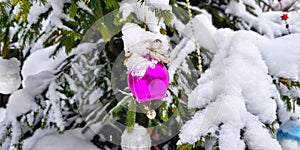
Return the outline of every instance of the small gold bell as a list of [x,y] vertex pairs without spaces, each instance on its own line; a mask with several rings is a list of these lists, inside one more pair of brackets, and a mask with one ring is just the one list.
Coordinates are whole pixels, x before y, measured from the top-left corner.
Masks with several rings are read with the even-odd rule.
[[156,116],[156,112],[153,110],[148,110],[147,113],[147,117],[150,119],[154,119]]

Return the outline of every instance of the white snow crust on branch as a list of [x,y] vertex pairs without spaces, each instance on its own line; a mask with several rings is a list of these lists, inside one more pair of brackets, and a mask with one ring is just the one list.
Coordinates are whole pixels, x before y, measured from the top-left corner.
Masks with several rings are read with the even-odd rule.
[[[66,0],[47,0],[47,3],[44,5],[39,2],[33,2],[32,6],[30,9],[27,19],[28,23],[29,23],[27,27],[28,29],[32,26],[30,25],[37,23],[39,16],[49,10],[51,8],[52,8],[52,12],[48,19],[46,19],[53,27],[66,30],[71,30],[69,31],[73,30],[63,24],[62,20],[68,21],[72,20],[68,14],[64,13],[63,8],[65,3],[70,3],[70,1]],[[79,8],[80,8],[88,12],[89,13],[91,13],[91,10],[87,8],[83,2],[78,2],[77,4]],[[15,13],[20,10],[18,9],[16,9],[15,12]]]
[[172,9],[170,5],[169,4],[169,0],[145,0],[145,1],[142,5],[141,3],[136,1],[137,0],[125,0],[121,3],[120,8],[120,12],[122,13],[122,17],[124,17],[120,20],[124,20],[132,13],[134,13],[140,21],[144,21],[146,17],[146,23],[149,28],[150,31],[157,33],[159,33],[161,28],[165,28],[165,23],[164,25],[163,20],[158,21],[160,20],[155,16],[155,12],[150,9],[153,8],[157,8],[161,10],[170,10]]
[[34,51],[25,61],[22,69],[21,72],[22,75],[24,80],[25,81],[28,76],[37,74],[43,71],[51,71],[56,69],[67,57],[67,55],[63,49],[60,49],[58,53],[55,57],[51,56],[54,52],[56,48],[56,46],[49,46],[51,47],[43,48],[39,49]]
[[[229,29],[225,29],[213,30],[212,24],[206,21],[203,22],[200,20],[201,26],[207,27],[206,29],[210,31],[211,35],[200,34],[203,30],[196,27],[197,39],[199,43],[204,36],[210,36],[209,38],[214,40],[207,43],[203,43],[203,47],[212,47],[208,45],[216,44],[217,50],[213,48],[208,49],[215,55],[210,66],[201,77],[198,81],[198,85],[189,96],[189,100],[188,104],[189,108],[199,108],[203,110],[197,112],[192,119],[187,122],[182,129],[180,135],[180,143],[193,143],[208,133],[219,138],[219,146],[221,150],[234,149],[244,149],[246,144],[252,149],[276,150],[282,148],[263,124],[271,124],[276,118],[276,114],[277,104],[275,98],[279,99],[277,90],[270,75],[289,78],[299,82],[300,72],[300,63],[296,60],[300,60],[300,53],[297,49],[297,41],[300,41],[300,34],[295,34],[275,39],[270,39],[260,35],[251,31],[239,31],[235,32]],[[245,137],[242,141],[240,137],[240,131],[245,131]],[[214,134],[214,131],[218,131],[220,135]],[[215,127],[222,124],[219,129]],[[195,19],[199,19],[196,15]]]
[[[281,20],[281,15],[284,13],[279,10],[280,11],[272,11],[264,12],[258,5],[255,0],[243,0],[238,2],[236,1],[231,1],[225,10],[225,13],[230,14],[234,16],[239,17],[244,21],[246,22],[246,23],[238,25],[243,29],[244,28],[248,30],[252,29],[250,28],[255,28],[255,30],[262,34],[272,38],[281,36],[284,34],[288,34],[288,32],[286,28],[285,27],[284,21]],[[297,11],[292,11],[287,13],[289,17],[288,21],[290,30],[293,33],[300,33],[300,28],[299,30],[300,25],[299,12]],[[253,12],[255,15],[251,14],[250,12],[246,10],[246,5],[251,6],[253,9],[254,7]],[[288,4],[284,3],[283,7],[287,5]]]
[[39,73],[38,74],[29,76],[25,81],[25,82],[24,86],[26,87],[15,92],[10,96],[9,101],[7,105],[7,113],[6,115],[7,119],[11,121],[17,119],[15,118],[37,107],[37,105],[35,102],[35,97],[46,89],[51,81],[55,79],[53,72],[48,71],[44,71]]
[[28,15],[27,20],[29,24],[29,26],[28,26],[29,28],[32,24],[36,24],[37,23],[39,18],[42,13],[44,13],[49,10],[50,6],[48,3],[44,5],[40,4],[42,3],[37,2],[33,2]]
[[68,21],[72,20],[69,16],[69,15],[64,13],[63,9],[64,5],[67,1],[63,0],[64,1],[58,0],[47,0],[47,2],[51,5],[52,9],[53,9],[52,14],[50,18],[50,23],[55,27],[66,30],[71,30],[69,31],[73,30],[68,27],[64,25],[63,24],[62,20],[64,20]]

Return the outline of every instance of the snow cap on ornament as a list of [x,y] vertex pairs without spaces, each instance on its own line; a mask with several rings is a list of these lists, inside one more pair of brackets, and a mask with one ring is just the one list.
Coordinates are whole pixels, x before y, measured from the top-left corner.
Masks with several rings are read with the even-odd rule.
[[300,122],[299,117],[293,116],[290,119],[283,123],[281,125],[277,132],[277,139],[281,145],[283,149],[284,150],[299,150],[300,148]]
[[[124,42],[124,50],[132,54],[136,54],[143,57],[145,59],[148,54],[148,57],[155,59],[162,62],[168,63],[169,59],[169,42],[168,37],[159,33],[154,33],[147,31],[139,26],[135,24],[131,23],[128,23],[122,27],[122,34],[123,34],[122,38]],[[127,63],[127,66],[136,66],[136,63],[133,64]],[[132,58],[131,56],[129,59]]]
[[135,97],[138,102],[144,102],[154,100],[159,100],[166,97],[166,92],[168,88],[169,82],[169,77],[168,72],[166,68],[162,62],[169,63],[169,46],[168,41],[166,36],[159,33],[154,33],[146,31],[137,25],[131,23],[124,26],[122,30],[123,36],[124,46],[126,53],[130,53],[130,56],[127,61],[126,65],[128,69],[127,83],[130,90]]
[[121,137],[121,146],[123,150],[150,150],[151,146],[151,140],[150,136],[147,131],[147,129],[142,126],[135,124],[133,128],[130,132],[127,130],[124,131]]
[[20,62],[15,58],[7,59],[3,59],[1,56],[0,59],[0,93],[5,94],[9,94],[13,92],[18,89],[21,83],[21,78],[19,73],[20,71]]

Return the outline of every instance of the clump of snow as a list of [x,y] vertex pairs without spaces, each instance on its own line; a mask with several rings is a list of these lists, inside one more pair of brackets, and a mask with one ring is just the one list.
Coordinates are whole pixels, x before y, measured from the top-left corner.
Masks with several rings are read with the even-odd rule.
[[259,49],[263,58],[266,63],[268,67],[269,73],[278,77],[282,77],[291,79],[296,81],[300,81],[300,62],[297,60],[300,60],[300,52],[298,49],[298,45],[299,45],[298,41],[300,41],[300,34],[296,33],[274,39],[269,39],[265,37],[260,36],[254,33],[249,33],[243,37],[255,44]]
[[[209,49],[214,55],[212,63],[198,81],[198,85],[189,96],[189,100],[188,104],[189,108],[198,108],[202,109],[195,114],[195,116],[184,125],[180,134],[180,139],[181,143],[194,143],[209,132],[219,131],[220,135],[215,135],[219,140],[219,145],[220,149],[244,149],[246,145],[253,149],[262,149],[279,150],[281,147],[271,134],[264,128],[264,123],[269,124],[273,122],[276,118],[276,102],[273,98],[279,99],[277,90],[272,81],[270,74],[281,77],[291,77],[297,80],[299,79],[299,73],[300,67],[295,58],[299,59],[300,55],[296,50],[296,42],[289,38],[298,39],[297,34],[276,39],[269,39],[258,34],[248,31],[242,31],[234,32],[228,29],[221,29],[214,31],[213,28],[207,28],[210,32],[214,34],[211,42],[216,41],[218,50]],[[241,139],[240,131],[245,131],[244,139]],[[279,59],[282,64],[273,67],[273,63],[277,64]],[[207,36],[197,32],[200,36],[196,39]],[[292,47],[284,48],[286,42]],[[206,21],[204,26],[212,26]],[[221,124],[220,128],[212,128]],[[289,60],[294,63],[290,65]],[[280,76],[277,71],[281,71]],[[284,57],[282,52],[285,52]]]
[[42,130],[38,129],[31,138],[25,140],[24,143],[24,150],[42,150],[40,149],[47,150],[54,150],[52,149],[59,150],[81,150],[85,149],[90,150],[99,150],[99,148],[98,148],[87,139],[81,133],[82,129],[76,129],[68,130],[61,134],[57,133],[57,131],[49,129],[47,130]]
[[[154,66],[157,62],[158,61],[168,62],[170,60],[168,59],[169,53],[169,46],[167,36],[163,35],[159,33],[154,33],[147,31],[146,31],[137,25],[135,24],[130,23],[125,25],[122,29],[123,36],[122,38],[124,42],[124,49],[132,54],[132,55],[128,60],[128,61],[126,65],[128,67],[128,71],[130,71],[136,76],[143,76],[145,73],[148,67],[154,67]],[[146,57],[155,58],[151,60],[150,60]],[[153,52],[154,49],[157,52]]]
[[163,35],[159,33],[154,33],[141,28],[141,27],[136,24],[131,23],[127,23],[129,24],[124,25],[122,29],[124,44],[125,50],[130,52],[140,54],[138,55],[146,57],[146,54],[149,54],[149,50],[153,50],[151,49],[157,50],[157,52],[163,54],[167,54],[169,50],[169,45],[168,43],[169,41],[166,35]]
[[55,79],[53,74],[50,72],[45,71],[40,73],[33,76],[29,76],[27,80],[25,81],[25,85],[26,87],[15,92],[10,96],[7,106],[7,109],[6,116],[8,120],[14,120],[19,116],[33,109],[38,107],[36,103],[35,102],[35,96],[39,94],[44,91],[52,80]]
[[1,56],[0,59],[0,93],[5,94],[9,94],[18,89],[20,85],[21,81],[21,78],[19,73],[20,69],[20,62],[15,58],[7,59],[3,59]]
[[34,101],[34,95],[31,95],[29,92],[30,89],[22,89],[15,92],[10,96],[9,101],[7,105],[7,118],[10,120],[12,120],[21,115],[27,112],[33,108],[35,104]]
[[28,76],[37,74],[43,71],[48,71],[55,70],[67,57],[66,53],[62,50],[59,50],[58,54],[55,56],[51,56],[54,52],[56,48],[56,46],[51,46],[49,47],[40,49],[35,51],[25,60],[21,73],[25,81]]
[[245,5],[244,7],[243,2],[239,1],[230,1],[230,3],[228,4],[226,9],[225,12],[231,14],[235,14],[239,17],[245,13]]
[[[280,145],[278,143],[276,139],[274,139],[273,135],[271,135],[269,130],[267,129],[266,128],[263,123],[259,122],[258,119],[249,113],[247,115],[248,117],[246,118],[245,131],[244,137],[249,149],[269,149],[271,150],[280,149]],[[267,143],[273,143],[271,144],[265,144]]]
[[151,146],[151,140],[150,136],[147,131],[147,129],[142,126],[135,124],[132,130],[130,131],[125,130],[122,135],[121,138],[122,138],[121,143],[122,149],[125,150],[150,150]]

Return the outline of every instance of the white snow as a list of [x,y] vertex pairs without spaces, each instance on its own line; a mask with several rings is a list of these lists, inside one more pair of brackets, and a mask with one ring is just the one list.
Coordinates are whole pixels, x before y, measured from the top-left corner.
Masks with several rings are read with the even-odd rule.
[[61,49],[59,50],[57,55],[55,56],[51,56],[54,52],[56,48],[56,46],[51,46],[49,47],[40,49],[35,51],[25,60],[21,73],[23,77],[23,78],[25,82],[28,76],[37,74],[43,71],[51,71],[56,69],[67,57],[66,53]]
[[[136,53],[142,56],[146,56],[149,52],[150,47],[151,48],[156,49],[159,53],[166,54],[168,54],[167,53],[169,49],[169,41],[166,35],[163,35],[159,33],[155,33],[147,31],[143,29],[136,24],[131,23],[127,23],[127,24],[123,26],[122,31],[123,35],[122,39],[124,40],[124,49],[131,52],[132,53]],[[159,45],[153,45],[156,44],[155,40],[160,40],[162,44],[158,43],[157,44]]]
[[300,60],[300,52],[298,49],[298,45],[299,45],[298,41],[300,41],[300,34],[298,33],[297,33],[274,39],[268,39],[268,38],[257,35],[258,34],[249,33],[248,35],[244,35],[244,37],[248,39],[256,45],[259,49],[263,58],[266,63],[268,67],[269,73],[278,77],[283,77],[291,79],[296,81],[300,81],[300,62],[297,60]]
[[213,36],[216,31],[215,27],[211,25],[212,23],[211,17],[205,14],[203,15],[199,15],[195,16],[193,20],[192,20],[195,27],[195,35],[193,35],[190,23],[187,24],[185,28],[181,31],[180,31],[183,36],[184,34],[184,37],[176,47],[171,51],[170,56],[170,62],[168,72],[169,70],[169,75],[172,82],[173,80],[173,76],[177,70],[180,66],[181,65],[183,65],[184,59],[191,53],[196,50],[195,47],[195,42],[198,42],[198,44],[206,49],[207,49],[213,53],[216,53],[218,49],[218,45]]
[[78,128],[80,129],[76,129],[68,130],[61,134],[57,133],[57,131],[49,129],[45,130],[42,130],[38,129],[31,138],[25,140],[24,143],[24,150],[42,150],[40,149],[47,150],[54,150],[52,149],[59,150],[81,150],[85,149],[90,150],[100,150],[86,138],[81,133],[82,129]]
[[171,55],[171,59],[168,70],[171,81],[173,80],[173,77],[175,73],[180,66],[184,61],[184,60],[188,55],[194,51],[195,51],[195,43],[193,41],[185,39],[183,39],[172,51],[170,55]]
[[7,106],[7,110],[6,115],[7,119],[12,120],[17,119],[15,118],[29,111],[34,109],[37,105],[35,102],[35,96],[39,94],[45,90],[49,84],[49,82],[53,80],[54,79],[54,75],[49,72],[45,71],[38,74],[30,76],[28,78],[25,82],[25,88],[17,91],[13,93],[12,94],[9,99]]
[[[197,82],[198,86],[192,90],[183,84],[169,89],[177,95],[182,87],[188,95],[188,107],[201,109],[182,127],[180,134],[180,143],[193,143],[209,133],[213,136],[213,141],[204,147],[212,147],[213,142],[218,138],[219,148],[223,150],[242,150],[246,147],[255,150],[280,150],[281,148],[274,136],[264,125],[273,123],[277,118],[282,122],[291,114],[285,111],[285,107],[272,80],[271,75],[275,78],[281,77],[300,82],[300,53],[299,49],[300,33],[300,15],[299,11],[290,10],[288,22],[290,26],[291,35],[281,36],[287,33],[284,22],[279,18],[282,14],[277,1],[267,1],[276,11],[265,12],[257,4],[255,0],[241,0],[237,1],[231,0],[229,5],[223,6],[225,13],[238,17],[242,20],[237,26],[247,30],[254,29],[261,34],[250,31],[233,31],[229,29],[217,29],[213,26],[210,14],[193,6],[192,9],[203,13],[194,17],[193,22],[195,26],[195,37],[193,37],[190,23],[185,25],[173,15],[172,25],[178,30],[179,37],[171,37],[178,41],[170,55],[169,73],[171,81],[178,70],[189,73],[187,62],[188,55],[195,50],[195,40],[213,55],[212,61],[209,67]],[[48,18],[43,21],[43,29],[46,33],[32,45],[25,48],[23,55],[30,50],[31,54],[25,61],[21,73],[23,77],[23,89],[17,90],[21,81],[19,73],[20,62],[15,59],[5,60],[0,57],[0,93],[11,94],[6,110],[0,107],[0,122],[4,119],[4,124],[12,124],[11,138],[5,139],[3,146],[8,147],[18,142],[22,129],[22,124],[16,121],[17,117],[38,107],[34,100],[47,88],[45,104],[47,108],[51,107],[48,122],[55,122],[61,132],[65,129],[65,121],[62,116],[60,100],[66,96],[57,91],[61,89],[55,75],[57,68],[67,57],[62,48],[55,57],[50,57],[57,46],[43,47],[43,41],[56,29],[72,30],[63,24],[63,20],[72,20],[63,8],[65,3],[70,3],[70,0],[48,0],[44,7],[37,2],[33,2],[28,18],[28,25],[36,23],[39,16],[50,8],[53,10]],[[157,8],[161,10],[172,10],[168,0],[145,0],[142,5],[134,0],[124,0],[121,4],[120,11],[124,20],[133,12],[139,21],[145,21],[150,31],[146,31],[136,24],[128,23],[122,29],[125,51],[129,51],[132,55],[127,62],[128,69],[134,76],[143,76],[147,67],[152,67],[159,61],[169,62],[169,40],[167,36],[160,34],[160,29],[165,28],[165,24],[157,18],[150,8]],[[92,149],[99,149],[81,134],[82,129],[68,130],[61,134],[51,129],[42,130],[38,128],[33,136],[24,141],[24,150],[55,149]],[[71,71],[78,76],[78,80],[74,81],[72,75],[65,75],[67,82],[71,83],[71,89],[77,92],[79,98],[88,99],[90,105],[86,105],[83,113],[89,113],[87,118],[95,127],[101,123],[94,120],[93,115],[98,117],[106,112],[107,104],[100,110],[96,101],[102,96],[103,92],[95,83],[89,84],[84,80],[87,72],[94,69],[94,74],[99,74],[99,66],[79,66],[83,64],[72,64]],[[122,149],[150,149],[151,139],[146,128],[136,124],[131,132],[125,130],[122,136]],[[91,59],[82,55],[94,52],[98,44],[90,43],[81,43],[70,54],[77,54],[74,58],[81,58],[80,63],[86,64],[97,61],[98,55],[94,55]],[[291,98],[300,97],[300,91],[296,88],[290,88],[280,85],[278,90]],[[281,142],[283,149],[299,149],[299,144],[291,140],[285,140]],[[92,14],[92,10],[82,1],[77,1],[78,7]],[[256,16],[246,11],[245,5],[253,6]],[[291,4],[293,0],[282,1],[284,8]],[[82,82],[84,88],[77,88],[74,82]],[[14,15],[20,10],[20,5],[16,5],[14,11]],[[146,59],[147,55],[156,59],[151,61]],[[16,33],[18,27],[11,29],[12,33]],[[181,122],[180,116],[176,116],[176,121]],[[34,119],[28,117],[28,122],[32,123]],[[153,49],[157,50],[158,54],[151,53]],[[294,132],[287,128],[282,131]],[[295,112],[300,113],[299,106]],[[162,43],[155,43],[157,39]],[[173,99],[167,97],[168,102]],[[13,45],[19,46],[17,42]],[[85,86],[89,91],[84,90]],[[109,80],[105,81],[110,84]],[[102,38],[99,42],[103,42]]]
[[[300,41],[300,35],[297,33],[281,37],[275,39],[271,39],[260,35],[254,32],[239,31],[237,38],[241,38],[254,44],[259,50],[259,52],[263,60],[266,63],[269,73],[278,77],[283,77],[298,81],[300,80],[300,63],[296,60],[300,60],[300,51],[297,50],[298,45],[297,41]],[[194,22],[198,20],[202,26],[201,30],[196,29],[197,36],[196,37],[199,42],[203,41],[204,38],[208,37],[208,40],[202,44],[202,45],[213,53],[217,53],[215,51],[215,47],[219,47],[226,43],[221,40],[221,38],[227,39],[233,37],[232,32],[227,32],[226,35],[222,35],[223,37],[220,36],[220,34],[215,33],[215,30],[210,23],[203,18],[196,16]],[[205,34],[200,34],[204,32]],[[213,46],[214,48],[209,48]],[[213,38],[210,37],[213,36]]]
[[225,124],[221,126],[220,134],[219,139],[219,144],[220,149],[225,150],[229,150],[233,149],[238,150],[244,150],[245,148],[245,143],[240,138],[240,128],[236,128],[235,126],[237,125],[235,123],[231,123],[229,124]]
[[[255,28],[258,32],[269,37],[273,38],[282,36],[284,34],[288,34],[287,30],[285,27],[285,23],[280,18],[283,13],[281,10],[275,11],[263,11],[254,0],[243,0],[241,1],[230,1],[229,5],[226,6],[226,10],[225,11],[226,13],[240,18],[243,20],[241,24],[237,25],[239,26],[243,29],[250,30],[251,28]],[[291,11],[286,13],[289,15],[289,19],[287,21],[289,24],[291,33],[296,33],[300,31],[299,28],[300,23],[299,18],[299,11],[295,10],[291,10]],[[256,16],[252,14],[247,11],[245,5],[248,5],[254,8],[253,12],[257,15],[258,16]],[[288,1],[282,1],[284,7],[294,2]],[[271,5],[275,2],[278,8],[278,2],[276,1],[267,1],[266,4],[271,3]],[[272,7],[276,8],[276,5]]]
[[6,115],[6,109],[2,108],[0,108],[0,123],[5,119]]
[[68,21],[72,20],[71,19],[68,14],[65,14],[63,10],[64,4],[64,3],[68,2],[64,0],[63,1],[59,0],[58,0],[47,0],[47,1],[52,8],[53,10],[52,9],[52,14],[50,18],[50,21],[51,25],[52,25],[57,28],[67,30],[73,30],[63,24],[62,19]]
[[[226,89],[232,86],[238,88],[240,87],[243,95],[246,99],[247,106],[250,111],[256,115],[261,115],[261,119],[265,121],[272,121],[272,117],[274,120],[275,114],[275,101],[270,99],[273,95],[273,89],[276,88],[272,85],[272,81],[268,74],[267,66],[263,60],[258,48],[253,44],[249,42],[244,40],[245,38],[239,36],[237,32],[235,36],[232,36],[232,41],[225,43],[226,39],[231,39],[227,36],[233,33],[227,32],[225,29],[224,31],[220,30],[218,37],[223,37],[219,40],[223,40],[224,48],[220,49],[220,53],[223,58],[216,57],[218,62],[219,63],[212,63],[211,69],[207,70],[203,77],[199,81],[202,85],[193,92],[190,97],[189,106],[203,108],[210,98],[214,99],[217,95],[221,94],[220,88]],[[217,79],[225,72],[225,80],[221,79]],[[269,114],[265,112],[266,107],[274,113]],[[207,84],[210,89],[203,90],[206,86],[202,84]],[[213,70],[214,66],[218,67],[218,70]],[[203,97],[206,101],[198,101]],[[261,105],[257,106],[257,102],[261,103]],[[206,78],[206,74],[209,73]],[[261,81],[258,83],[255,81]],[[201,96],[199,93],[201,90]],[[257,89],[262,89],[258,91]],[[225,35],[225,37],[221,36]]]
[[[214,52],[218,49],[216,41],[215,41],[213,36],[217,29],[214,26],[210,25],[212,22],[211,17],[210,19],[208,15],[198,15],[194,17],[193,22],[193,23],[195,27],[195,37],[200,46],[205,48],[211,51],[212,52]],[[192,36],[192,32],[190,23],[188,23],[183,33],[184,34],[194,41],[194,37]]]
[[19,74],[20,66],[20,62],[15,58],[7,59],[3,59],[1,56],[0,59],[0,93],[5,94],[9,94],[18,89],[20,85],[21,81],[21,78]]
[[150,150],[151,146],[151,140],[150,136],[147,131],[147,129],[142,126],[135,124],[133,128],[130,132],[126,130],[123,133],[121,137],[121,145],[123,150]]
[[[167,36],[163,35],[159,33],[154,33],[147,31],[146,31],[137,25],[132,23],[127,23],[122,29],[123,37],[122,38],[124,42],[124,50],[129,52],[133,55],[128,59],[128,61],[126,65],[128,68],[129,73],[131,71],[133,76],[143,76],[145,73],[148,67],[152,67],[153,68],[155,64],[159,61],[167,62],[170,60],[168,59],[169,53],[169,46]],[[152,60],[148,60],[146,57],[155,58]],[[152,50],[156,50],[156,53],[150,51]]]
[[[277,140],[272,137],[270,133],[264,126],[265,125],[260,122],[259,122],[257,118],[252,115],[248,113],[248,115],[245,127],[245,135],[244,137],[246,142],[250,149],[264,149],[262,150],[268,149],[272,150],[273,149],[280,149],[280,145],[278,144]],[[265,144],[267,143],[272,143],[270,144]]]
[[65,128],[65,122],[62,116],[62,110],[61,112],[62,107],[60,105],[60,100],[61,96],[57,90],[59,90],[59,87],[55,81],[52,81],[49,86],[48,91],[46,94],[46,97],[50,100],[46,102],[48,103],[46,104],[51,105],[50,114],[53,114],[48,117],[48,122],[55,122],[60,131],[63,131]]
[[[198,111],[193,118],[184,125],[180,134],[180,139],[181,143],[194,143],[202,136],[211,131],[213,127],[221,123],[223,124],[220,128],[215,130],[220,130],[219,141],[220,149],[244,149],[246,143],[252,149],[267,149],[272,150],[281,148],[279,144],[264,126],[264,123],[268,124],[273,122],[276,117],[276,104],[280,104],[271,97],[281,100],[278,96],[278,92],[269,74],[279,77],[284,77],[299,81],[299,77],[300,65],[297,60],[300,60],[300,53],[296,50],[299,34],[295,34],[275,39],[270,39],[250,31],[240,31],[234,32],[228,29],[220,29],[215,31],[213,28],[207,28],[212,35],[202,35],[196,31],[198,35],[197,40],[206,36],[212,37],[210,43],[214,43],[218,49],[208,48],[214,55],[213,60],[210,66],[198,81],[198,85],[190,95],[188,104],[189,108],[200,108],[205,110]],[[244,130],[245,134],[244,140],[240,140],[240,130]],[[211,26],[210,22],[205,22],[203,26]]]
[[[48,37],[51,36],[52,33],[50,32],[51,33],[46,33],[37,39],[37,41],[32,45],[31,49],[28,49],[27,51],[27,49],[23,51],[23,53],[25,56],[27,52],[28,53],[29,50],[31,52],[29,53],[34,53],[36,51],[40,50],[44,48],[44,41],[48,39],[46,38],[50,38]],[[43,26],[43,27],[47,28],[44,26]]]
[[[256,8],[256,10],[254,10],[254,13],[258,16],[256,17],[247,11],[246,8],[245,4],[247,4],[243,1],[230,1],[230,2],[225,11],[226,13],[231,15],[236,16],[243,19],[247,24],[244,24],[245,27],[246,25],[248,30],[253,27],[254,28],[260,33],[266,35],[270,37],[274,37],[282,35],[281,34],[279,27],[280,29],[280,26],[275,24],[275,23],[265,19],[261,18],[262,12],[257,10],[260,8]],[[255,8],[256,4],[254,7]],[[249,4],[249,0],[248,1]]]
[[48,87],[50,82],[56,78],[54,74],[56,73],[53,71],[43,71],[37,74],[28,76],[25,81],[24,84],[24,89],[30,89],[29,93],[30,92],[33,95],[37,95],[39,94]]
[[48,4],[44,5],[39,2],[33,2],[28,15],[27,20],[30,25],[33,24],[37,23],[38,20],[41,14],[46,12],[49,8],[49,5]]
[[119,10],[119,12],[121,12],[123,18],[120,20],[124,20],[132,13],[134,13],[140,21],[145,21],[146,18],[146,23],[149,28],[150,31],[157,33],[159,33],[161,28],[165,28],[165,23],[164,25],[163,20],[158,21],[160,20],[155,16],[155,12],[150,9],[151,8],[156,8],[162,10],[171,10],[171,6],[167,5],[168,4],[168,0],[159,1],[157,0],[146,0],[141,6],[140,2],[138,2],[135,0],[123,0],[121,4]]
[[31,95],[29,92],[30,89],[22,89],[15,92],[10,96],[9,101],[7,105],[7,113],[6,115],[9,120],[13,120],[17,117],[31,110],[34,106],[35,105],[34,100],[34,95]]

